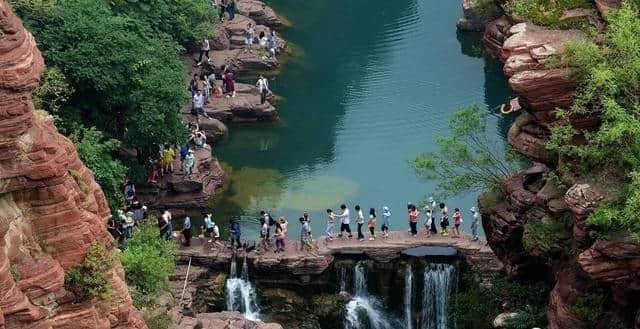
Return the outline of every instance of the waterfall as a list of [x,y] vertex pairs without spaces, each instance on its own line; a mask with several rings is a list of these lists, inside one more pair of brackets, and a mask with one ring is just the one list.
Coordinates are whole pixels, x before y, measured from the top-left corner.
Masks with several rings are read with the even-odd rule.
[[368,295],[366,276],[365,269],[365,262],[358,262],[355,267],[354,272],[354,296],[364,296]]
[[420,323],[420,329],[448,329],[448,316],[447,311],[450,294],[455,285],[455,266],[448,264],[429,264],[425,267],[424,278],[424,284],[422,306],[423,313]]
[[346,293],[347,291],[347,279],[346,268],[344,267],[340,267],[340,292],[342,293]]
[[257,303],[256,292],[254,287],[249,280],[247,261],[245,251],[240,279],[237,277],[236,258],[234,253],[231,262],[230,275],[226,282],[226,298],[227,310],[232,311],[238,311],[244,314],[247,319],[255,321],[259,321],[259,308]]
[[[368,293],[366,273],[366,262],[358,262],[354,268],[353,283],[353,291],[354,296],[346,306],[346,314],[345,329],[395,329],[400,328],[393,319],[386,315],[385,306],[376,298]],[[345,283],[346,287],[346,278]]]
[[407,264],[405,268],[405,275],[404,304],[405,329],[413,329],[412,311],[413,307],[413,296],[412,292],[413,288],[413,272],[411,264]]

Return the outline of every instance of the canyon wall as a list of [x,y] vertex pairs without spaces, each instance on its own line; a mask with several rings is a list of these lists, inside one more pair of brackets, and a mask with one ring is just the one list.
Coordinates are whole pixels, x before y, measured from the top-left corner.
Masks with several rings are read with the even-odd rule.
[[[561,168],[566,160],[547,150],[545,146],[550,134],[549,129],[558,120],[554,113],[557,108],[568,108],[573,104],[577,86],[566,68],[548,68],[545,62],[552,56],[561,54],[567,41],[586,39],[586,34],[576,30],[557,30],[539,27],[506,14],[486,24],[483,40],[489,52],[504,63],[504,72],[523,109],[510,128],[507,138],[510,144],[534,162],[532,167],[514,174],[507,181],[504,195],[499,195],[495,204],[488,204],[488,196],[481,196],[479,202],[483,205],[483,224],[489,244],[511,275],[549,280],[555,285],[550,295],[547,311],[550,329],[597,328],[640,328],[640,243],[624,237],[614,238],[606,241],[593,239],[585,228],[586,218],[606,196],[606,175],[594,175],[587,177],[572,177],[574,182],[565,187],[562,180],[548,175],[554,168]],[[580,129],[598,129],[599,117],[593,116],[569,117],[571,125]],[[619,5],[620,1],[596,1],[595,6],[604,12]],[[541,236],[534,231],[536,223],[543,223],[555,229]],[[586,310],[593,313],[591,324],[582,313]],[[595,297],[601,299],[593,305],[588,305]],[[535,243],[542,238],[545,243]]]
[[125,283],[123,270],[119,261],[108,275],[113,294],[110,300],[73,303],[73,296],[64,289],[65,270],[81,262],[93,242],[104,244],[109,252],[116,252],[113,240],[106,230],[106,223],[110,214],[103,192],[94,179],[92,172],[81,162],[71,141],[58,133],[50,116],[35,110],[32,101],[32,91],[37,87],[44,68],[44,62],[32,35],[24,29],[21,22],[12,12],[8,3],[0,0],[0,238],[0,329],[28,328],[33,329],[68,329],[147,328],[138,311],[134,308]]

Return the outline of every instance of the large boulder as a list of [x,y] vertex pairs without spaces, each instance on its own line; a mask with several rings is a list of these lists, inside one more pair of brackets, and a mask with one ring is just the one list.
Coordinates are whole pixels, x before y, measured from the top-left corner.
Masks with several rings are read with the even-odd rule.
[[75,301],[64,287],[65,271],[82,262],[93,243],[101,243],[109,253],[115,252],[115,244],[105,226],[111,213],[104,195],[93,174],[81,161],[72,142],[57,132],[51,116],[35,112],[31,93],[38,86],[45,64],[32,35],[25,30],[21,22],[12,12],[7,2],[0,0],[0,296],[0,328],[7,329],[38,328],[60,328],[69,329],[92,328],[147,329],[140,313],[134,308],[124,280],[124,272],[120,263],[116,261],[106,275],[109,284],[112,288],[112,300]]
[[576,183],[565,193],[565,201],[574,217],[574,238],[579,245],[586,246],[589,242],[589,238],[585,229],[586,219],[597,207],[604,197],[603,192],[593,185],[586,183]]
[[236,2],[237,12],[242,15],[246,16],[254,20],[258,24],[264,25],[273,28],[282,26],[282,22],[273,9],[265,4],[264,2],[257,0],[240,0]]
[[508,32],[512,24],[507,18],[506,16],[502,16],[488,23],[487,22],[484,32],[482,40],[486,47],[488,52],[495,57],[500,58],[500,53],[502,49],[502,45],[508,36]]
[[554,152],[550,152],[546,147],[550,132],[547,128],[538,125],[534,117],[528,113],[524,112],[518,116],[509,129],[507,137],[510,144],[517,150],[532,160],[548,164],[552,164],[556,161],[557,156]]
[[257,321],[253,321],[246,319],[240,312],[226,312],[212,313],[204,313],[198,314],[194,317],[183,317],[178,325],[174,329],[245,329],[249,328],[254,329],[284,329],[281,325],[274,323],[268,323]]
[[588,249],[583,252],[579,255],[578,261],[583,270],[593,279],[623,286],[630,289],[636,290],[640,290],[640,244],[632,239],[619,239],[607,241],[598,240]]
[[464,31],[480,31],[484,30],[486,24],[490,21],[498,17],[502,14],[501,8],[492,0],[463,0],[462,2],[463,14],[457,22],[457,29]]

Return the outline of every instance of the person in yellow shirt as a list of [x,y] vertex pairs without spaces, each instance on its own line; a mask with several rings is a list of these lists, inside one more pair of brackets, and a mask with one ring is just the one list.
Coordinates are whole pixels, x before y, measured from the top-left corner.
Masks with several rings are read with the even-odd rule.
[[175,159],[175,152],[171,145],[167,144],[166,146],[165,144],[165,148],[163,151],[163,160],[165,171],[166,172],[174,173],[173,172],[173,163]]

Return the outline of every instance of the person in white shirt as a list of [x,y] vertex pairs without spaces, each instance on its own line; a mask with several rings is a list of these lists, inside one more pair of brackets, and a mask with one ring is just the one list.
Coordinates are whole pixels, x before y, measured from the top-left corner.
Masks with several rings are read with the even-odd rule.
[[196,115],[196,120],[199,121],[199,116],[200,114],[204,115],[204,109],[203,111],[204,103],[204,97],[202,94],[201,90],[198,89],[193,97],[192,104],[193,102],[193,109],[194,113],[192,114]]
[[477,233],[479,217],[478,210],[476,207],[472,207],[470,210],[472,214],[471,224],[472,238],[473,241],[477,241],[479,238]]
[[210,62],[209,52],[210,50],[210,44],[208,39],[204,39],[202,43],[198,61],[197,65],[201,65],[203,56],[204,54],[206,57],[208,62]]
[[352,239],[352,235],[350,227],[350,215],[349,210],[344,203],[341,206],[342,213],[336,216],[338,218],[341,220],[341,225],[339,237],[342,237],[344,231],[348,232],[348,237]]
[[268,81],[265,77],[261,75],[256,84],[259,90],[261,99],[259,104],[264,104],[266,100],[267,95],[269,91],[269,86]]
[[364,218],[363,213],[360,206],[356,204],[355,208],[357,217],[356,219],[357,225],[358,241],[364,241],[364,236],[362,232],[362,227],[364,224]]
[[327,241],[331,241],[335,235],[334,229],[335,223],[335,219],[336,217],[331,208],[326,210],[327,214],[327,219],[326,232],[325,230],[326,235],[326,239]]

